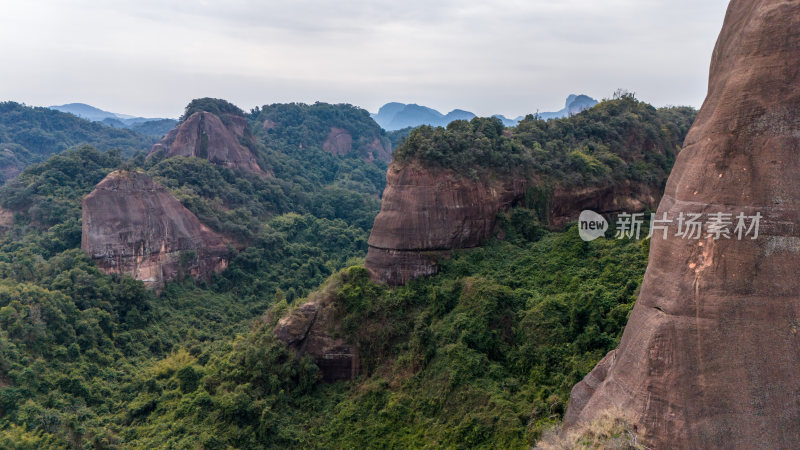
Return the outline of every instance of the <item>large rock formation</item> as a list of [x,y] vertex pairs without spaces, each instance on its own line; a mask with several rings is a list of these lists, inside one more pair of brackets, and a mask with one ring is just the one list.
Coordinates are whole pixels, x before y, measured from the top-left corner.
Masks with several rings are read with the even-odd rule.
[[375,279],[393,284],[401,284],[418,277],[436,273],[435,259],[445,250],[474,247],[493,236],[498,212],[509,206],[524,194],[524,180],[513,178],[492,183],[487,183],[460,175],[451,170],[432,170],[415,163],[401,165],[393,162],[387,173],[387,186],[384,192],[380,213],[376,217],[370,237],[366,265]]
[[180,156],[205,158],[211,162],[225,167],[243,169],[264,176],[267,175],[258,164],[255,157],[250,150],[241,143],[240,139],[248,139],[246,118],[232,114],[225,115],[225,122],[218,116],[209,112],[201,111],[193,114],[171,131],[158,143],[154,145],[148,156],[158,152],[166,152],[167,157]]
[[[415,162],[406,164],[392,163],[387,171],[387,186],[384,193],[380,212],[374,222],[365,263],[374,280],[394,285],[403,284],[418,277],[436,274],[437,268],[436,261],[452,249],[475,247],[494,236],[497,231],[497,217],[499,213],[523,201],[528,187],[536,185],[536,181],[526,176],[496,176],[493,181],[471,178],[451,170],[425,167]],[[612,214],[625,211],[640,211],[657,206],[660,195],[656,188],[647,184],[625,181],[578,189],[557,186],[549,195],[547,210],[549,227],[561,230],[567,223],[576,221],[580,212],[586,208],[605,214]]]
[[280,320],[274,330],[275,336],[301,355],[309,355],[314,359],[322,374],[323,380],[330,382],[342,380],[350,380],[359,374],[360,370],[359,358],[357,349],[342,338],[336,336],[340,335],[338,322],[335,315],[336,311],[332,294],[321,294],[291,312]]
[[708,96],[678,158],[657,213],[674,219],[682,213],[732,213],[734,231],[739,213],[749,216],[762,215],[758,239],[748,237],[714,240],[703,235],[702,240],[680,239],[673,228],[667,239],[654,238],[641,293],[618,348],[608,354],[584,380],[574,387],[564,425],[569,429],[598,417],[606,410],[619,410],[634,420],[647,445],[654,448],[795,448],[800,440],[800,279],[797,275],[800,258],[800,108],[800,0],[732,0],[713,56]]
[[95,190],[84,198],[82,204],[82,247],[106,273],[126,274],[143,281],[148,287],[158,288],[165,282],[184,274],[206,278],[213,272],[224,269],[227,264],[228,248],[222,237],[205,226],[173,196],[144,173],[124,171],[114,171],[96,186]]

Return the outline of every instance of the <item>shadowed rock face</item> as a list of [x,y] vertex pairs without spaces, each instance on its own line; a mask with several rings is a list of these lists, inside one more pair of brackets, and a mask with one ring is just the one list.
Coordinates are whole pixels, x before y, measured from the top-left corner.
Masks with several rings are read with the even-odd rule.
[[125,171],[115,171],[108,175],[82,202],[82,247],[97,263],[100,268],[108,273],[127,274],[136,279],[144,281],[149,288],[159,288],[166,282],[184,274],[206,278],[213,272],[226,268],[228,250],[222,238],[203,224],[174,197],[145,174]]
[[350,380],[360,373],[359,357],[356,348],[341,338],[333,337],[337,334],[338,324],[335,317],[335,306],[330,296],[323,296],[308,302],[296,309],[280,320],[274,330],[275,336],[297,351],[301,355],[309,355],[314,359],[322,374],[323,380],[329,382],[341,380]]
[[565,421],[566,428],[600,417],[603,411],[618,408],[634,418],[648,445],[655,448],[795,448],[800,439],[800,279],[796,270],[800,265],[800,126],[800,0],[732,0],[713,56],[708,96],[678,158],[657,213],[673,219],[681,213],[727,213],[763,216],[758,239],[687,240],[674,236],[653,239],[648,266],[640,295],[618,348],[608,354],[584,380],[574,387]]
[[242,169],[266,176],[265,172],[261,169],[251,151],[242,145],[239,139],[245,136],[247,124],[244,117],[232,115],[226,116],[227,126],[217,115],[207,112],[196,112],[171,131],[158,143],[151,149],[150,155],[161,151],[166,152],[168,157],[179,156],[191,157],[192,156],[207,159],[211,162],[225,167]]

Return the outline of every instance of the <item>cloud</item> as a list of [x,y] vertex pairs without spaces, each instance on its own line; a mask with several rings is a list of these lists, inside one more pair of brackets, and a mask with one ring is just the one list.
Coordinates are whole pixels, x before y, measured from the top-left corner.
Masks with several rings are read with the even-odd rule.
[[36,0],[11,4],[0,18],[0,41],[7,70],[0,72],[0,97],[40,104],[82,101],[122,112],[154,116],[176,116],[191,98],[208,95],[223,96],[246,108],[266,103],[315,100],[353,103],[373,110],[390,100],[423,103],[444,110],[463,108],[482,114],[520,114],[559,107],[566,95],[576,91],[602,98],[621,86],[656,104],[700,104],[705,94],[709,57],[723,19],[726,1],[652,0],[570,0],[422,1],[350,0],[232,1],[122,0],[107,3],[86,0]]

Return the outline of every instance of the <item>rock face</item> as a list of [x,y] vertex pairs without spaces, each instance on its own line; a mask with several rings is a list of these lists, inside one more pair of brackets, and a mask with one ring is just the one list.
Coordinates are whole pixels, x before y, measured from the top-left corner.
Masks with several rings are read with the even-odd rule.
[[[374,222],[365,263],[374,280],[394,285],[400,285],[419,277],[435,274],[437,270],[436,260],[452,249],[476,247],[496,234],[497,214],[522,201],[525,196],[527,187],[536,183],[523,177],[497,177],[497,181],[487,182],[466,177],[451,170],[425,168],[417,163],[402,165],[392,162],[387,173],[387,186],[384,193],[380,212]],[[604,214],[611,214],[623,211],[639,211],[656,206],[660,195],[652,186],[627,182],[618,184],[581,189],[556,188],[551,194],[549,210],[549,223],[551,228],[558,229],[576,220],[583,209],[591,209]]]
[[673,219],[682,213],[733,213],[733,231],[738,213],[763,216],[758,238],[707,239],[691,240],[672,236],[653,239],[648,266],[640,295],[618,348],[608,354],[586,378],[574,387],[564,425],[568,428],[593,420],[606,410],[618,408],[634,419],[648,446],[656,448],[795,448],[800,438],[800,280],[796,270],[800,263],[800,118],[800,0],[732,0],[713,56],[708,96],[678,158],[657,213]]
[[0,209],[0,230],[13,227],[14,223],[14,212],[1,208]]
[[358,375],[360,371],[359,358],[357,350],[343,339],[336,337],[338,324],[335,319],[335,306],[330,296],[321,296],[304,304],[280,320],[274,330],[275,336],[297,351],[301,356],[307,354],[313,358],[320,369],[324,381],[330,382],[342,380],[349,380]]
[[347,130],[340,128],[332,127],[326,140],[323,144],[323,150],[334,155],[341,156],[348,154],[352,150],[353,140],[352,135]]
[[[349,154],[353,149],[354,140],[350,132],[342,128],[332,127],[323,145],[323,150],[329,153],[339,156],[343,156]],[[391,159],[391,145],[382,143],[379,137],[375,137],[372,141],[368,141],[362,146],[361,153],[365,160],[370,161],[380,160],[387,161]]]
[[108,273],[126,274],[143,281],[149,288],[159,288],[165,282],[184,274],[204,278],[226,267],[228,250],[223,238],[204,225],[172,195],[145,174],[125,171],[115,171],[108,175],[82,202],[82,247],[97,263],[100,268]]
[[474,180],[457,174],[451,170],[431,170],[414,163],[401,166],[394,162],[387,171],[387,186],[384,192],[380,213],[375,220],[370,237],[366,265],[375,279],[393,284],[401,284],[418,277],[436,273],[435,260],[442,252],[456,248],[473,248],[494,235],[497,212],[509,206],[524,194],[524,181],[520,179],[500,181],[490,185],[479,180]]
[[244,117],[230,114],[225,116],[225,123],[217,115],[207,112],[195,112],[171,131],[158,143],[153,146],[149,155],[159,152],[166,152],[168,157],[178,156],[206,158],[211,162],[225,167],[243,169],[263,176],[267,175],[260,167],[251,151],[240,143],[240,138],[246,137],[247,123]]
[[615,215],[621,212],[635,212],[655,209],[658,205],[661,195],[661,190],[652,184],[631,182],[629,179],[622,182],[578,189],[557,188],[553,191],[550,201],[548,223],[550,228],[554,230],[563,230],[567,224],[576,221],[580,212],[589,209],[605,215]]

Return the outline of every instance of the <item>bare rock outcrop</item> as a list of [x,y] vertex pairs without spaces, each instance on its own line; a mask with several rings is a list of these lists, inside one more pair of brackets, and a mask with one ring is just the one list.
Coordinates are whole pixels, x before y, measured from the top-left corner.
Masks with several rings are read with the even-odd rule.
[[374,279],[396,285],[421,276],[430,275],[436,272],[435,260],[444,252],[456,248],[473,248],[494,235],[497,213],[507,207],[524,194],[525,182],[521,179],[511,179],[489,183],[466,177],[447,169],[432,170],[415,163],[403,165],[393,163],[387,171],[387,186],[384,192],[380,213],[376,217],[368,243],[369,247],[366,259],[366,266]]
[[204,225],[170,193],[144,173],[125,171],[114,171],[103,180],[82,200],[82,249],[90,255],[104,272],[125,274],[142,281],[150,288],[159,288],[165,282],[182,275],[205,278],[227,266],[228,248],[222,237]]
[[323,150],[334,155],[341,156],[348,154],[352,150],[353,142],[353,137],[347,130],[340,128],[332,127],[326,140],[323,144]]
[[700,239],[683,239],[672,231],[666,239],[652,239],[649,263],[639,297],[618,348],[607,355],[573,390],[564,425],[569,429],[591,421],[611,409],[621,410],[633,419],[649,448],[795,448],[800,440],[800,279],[797,275],[800,257],[800,113],[800,0],[732,0],[712,60],[708,95],[679,155],[657,213],[674,220],[681,214],[732,214],[732,232],[741,213],[748,217],[763,216],[758,236],[713,240],[704,231]]
[[180,156],[201,158],[206,159],[215,164],[230,168],[243,169],[263,176],[267,175],[258,164],[252,152],[239,141],[243,138],[247,139],[247,123],[244,117],[231,114],[225,115],[225,121],[213,113],[201,111],[193,114],[171,131],[158,143],[154,145],[148,156],[160,152],[165,152],[168,157]]
[[[351,133],[346,129],[335,127],[331,127],[330,131],[322,147],[324,151],[339,156],[343,156],[352,152],[354,147],[354,139]],[[387,161],[391,160],[391,146],[388,142],[384,144],[379,137],[374,137],[370,142],[369,137],[362,137],[363,141],[359,147],[361,156],[368,161],[373,161],[378,160]]]
[[332,296],[323,294],[316,297],[292,311],[280,320],[274,330],[275,336],[301,355],[308,355],[312,357],[320,369],[324,381],[331,382],[343,380],[351,380],[360,373],[359,355],[357,349],[339,336],[339,326],[335,316],[336,311]]
[[[380,212],[374,222],[365,263],[374,280],[392,285],[401,285],[416,278],[435,274],[438,270],[436,261],[451,250],[476,247],[497,234],[497,214],[523,201],[528,188],[537,184],[533,176],[498,176],[492,181],[467,177],[452,170],[425,167],[418,162],[405,164],[391,163],[387,173],[387,186],[384,193]],[[624,211],[641,211],[656,206],[660,196],[657,188],[647,184],[624,182],[579,189],[559,187],[549,193],[548,219],[550,228],[561,229],[569,222],[574,222],[583,209],[591,209],[604,214],[612,214]]]

